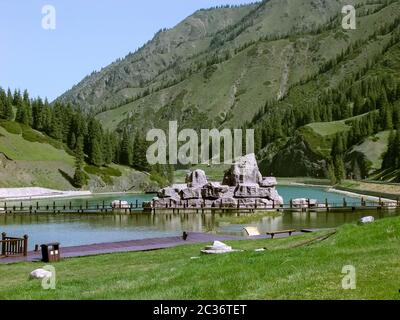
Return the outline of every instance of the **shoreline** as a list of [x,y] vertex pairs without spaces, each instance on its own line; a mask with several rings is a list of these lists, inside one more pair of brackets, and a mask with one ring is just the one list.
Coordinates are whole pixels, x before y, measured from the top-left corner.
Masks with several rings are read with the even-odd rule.
[[65,191],[36,187],[28,187],[26,188],[0,188],[0,201],[18,201],[35,200],[56,199],[60,199],[67,198],[71,199],[78,198],[83,198],[101,195],[105,195],[136,194],[141,194],[141,192],[104,192],[96,193],[89,191]]
[[357,198],[363,198],[370,201],[377,202],[379,201],[379,199],[384,202],[391,203],[396,203],[396,201],[392,199],[376,196],[367,195],[365,194],[348,191],[337,189],[333,186],[329,185],[324,185],[310,184],[293,182],[288,184],[282,184],[285,186],[291,186],[289,185],[308,187],[317,187],[326,189],[328,192],[332,192],[342,194],[350,197]]
[[[69,198],[68,199],[92,197],[94,196],[121,195],[134,195],[145,193],[145,192],[102,192],[97,193],[89,191],[65,191],[36,187],[27,187],[25,188],[0,188],[0,201],[19,201],[34,200],[57,199]],[[289,183],[277,184],[283,186],[292,186],[309,187],[322,188],[330,192],[336,193],[355,198],[363,198],[366,200],[377,202],[381,199],[381,201],[392,203],[396,202],[395,200],[383,197],[374,196],[361,193],[336,189],[335,186],[329,185],[311,184],[296,182],[291,182]]]
[[391,203],[396,203],[396,201],[391,199],[380,197],[362,194],[353,192],[340,190],[333,187],[331,187],[327,190],[330,192],[333,192],[345,195],[352,197],[363,198],[366,200],[377,202],[379,201],[379,199],[384,202]]

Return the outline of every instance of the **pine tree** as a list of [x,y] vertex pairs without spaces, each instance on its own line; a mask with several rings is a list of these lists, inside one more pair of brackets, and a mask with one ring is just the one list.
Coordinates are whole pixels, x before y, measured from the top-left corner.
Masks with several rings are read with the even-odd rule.
[[132,166],[136,168],[143,171],[149,171],[150,167],[147,161],[146,155],[147,149],[147,145],[146,141],[142,135],[138,131],[135,136],[133,151],[132,158]]
[[76,160],[75,161],[75,171],[74,175],[73,180],[75,187],[80,188],[82,188],[86,183],[86,177],[84,171],[83,173],[84,157],[84,148],[83,139],[84,138],[80,137],[77,140],[76,144],[75,153]]
[[342,156],[336,156],[334,160],[336,182],[340,184],[342,181],[346,176],[346,172],[344,163],[343,158]]
[[102,153],[102,149],[99,141],[97,138],[93,138],[92,143],[91,152],[89,158],[91,163],[94,165],[98,167],[100,167],[104,165],[104,161]]
[[132,163],[132,142],[129,136],[127,129],[124,129],[121,142],[120,144],[119,153],[119,161],[121,164],[130,166]]

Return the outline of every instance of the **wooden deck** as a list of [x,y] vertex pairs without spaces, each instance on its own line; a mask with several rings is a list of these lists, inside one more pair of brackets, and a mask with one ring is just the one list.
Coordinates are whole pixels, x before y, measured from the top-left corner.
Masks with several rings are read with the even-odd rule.
[[[149,251],[175,247],[180,245],[202,243],[211,243],[214,241],[241,240],[262,239],[270,239],[268,235],[264,235],[253,237],[248,237],[228,236],[205,233],[199,233],[191,232],[185,242],[181,237],[170,237],[135,240],[115,242],[66,247],[60,247],[61,258],[65,258],[80,257],[121,252]],[[8,264],[26,261],[34,262],[37,261],[41,261],[41,252],[29,251],[27,257],[10,257],[0,258],[0,264]],[[285,237],[285,235],[278,235],[274,238]],[[292,235],[301,234],[301,232],[296,232]]]

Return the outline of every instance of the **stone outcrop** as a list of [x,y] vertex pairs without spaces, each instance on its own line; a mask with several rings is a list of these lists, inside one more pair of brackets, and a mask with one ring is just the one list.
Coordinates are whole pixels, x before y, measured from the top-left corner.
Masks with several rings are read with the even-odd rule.
[[283,204],[283,200],[276,190],[277,180],[273,177],[263,177],[261,176],[254,153],[240,158],[225,173],[222,183],[216,182],[209,182],[203,170],[195,170],[187,175],[185,184],[176,184],[160,190],[155,198],[150,202],[144,204],[144,208],[193,208],[197,209],[202,208],[270,208]]

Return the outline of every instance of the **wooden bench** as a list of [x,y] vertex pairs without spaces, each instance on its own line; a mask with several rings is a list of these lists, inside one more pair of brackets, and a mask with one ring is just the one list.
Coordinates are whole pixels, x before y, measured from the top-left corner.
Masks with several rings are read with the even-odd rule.
[[271,239],[273,239],[275,235],[280,234],[289,234],[289,236],[293,235],[291,234],[297,231],[294,229],[290,229],[292,230],[285,230],[279,231],[269,232],[266,234],[271,236]]

